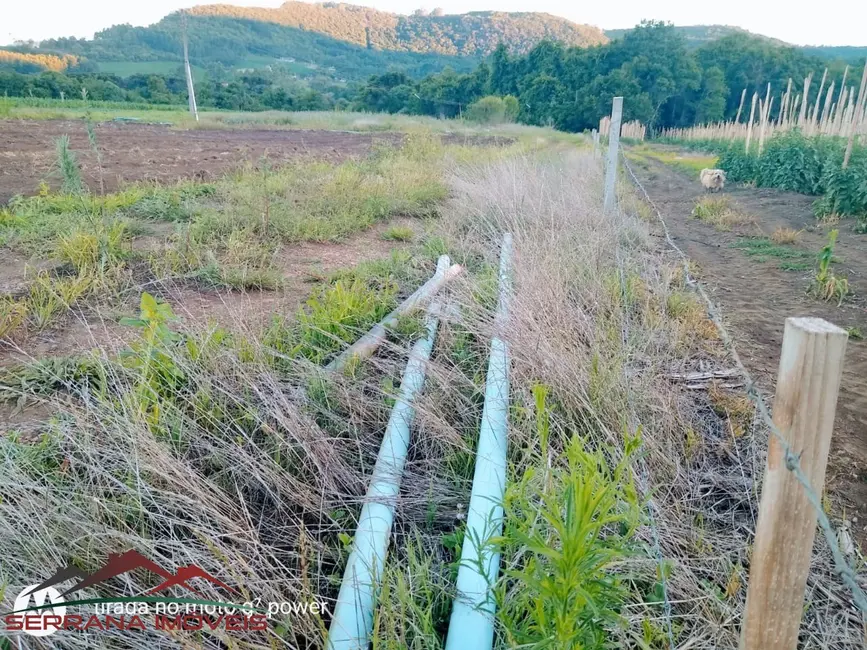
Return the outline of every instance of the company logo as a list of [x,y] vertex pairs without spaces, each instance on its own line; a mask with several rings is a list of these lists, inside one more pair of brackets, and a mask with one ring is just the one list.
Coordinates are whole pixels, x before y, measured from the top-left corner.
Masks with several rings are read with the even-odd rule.
[[[153,616],[151,623],[154,629],[193,630],[224,628],[228,631],[267,629],[267,613],[248,604],[243,605],[207,600],[190,582],[195,580],[208,582],[231,594],[236,591],[197,565],[191,564],[180,567],[173,573],[133,549],[119,554],[110,554],[106,563],[91,574],[71,564],[59,568],[43,582],[25,587],[16,597],[13,610],[2,615],[7,632],[22,632],[34,636],[48,636],[60,630],[78,630],[107,629],[114,626],[123,629],[148,629],[147,618]],[[95,586],[136,569],[143,569],[162,578],[162,582],[140,596],[75,600],[70,597],[84,589]],[[67,613],[70,606],[95,605],[97,610],[89,615]],[[196,597],[169,598],[165,592],[172,587],[180,587]],[[56,587],[70,581],[74,583],[62,592]]]
[[163,583],[145,593],[150,594],[162,591],[172,586],[181,586],[198,596],[202,595],[187,583],[194,578],[202,578],[234,594],[234,590],[195,565],[182,566],[173,574],[133,549],[120,554],[111,554],[105,565],[90,575],[71,564],[60,568],[49,578],[32,589],[31,593],[43,590],[72,579],[79,579],[77,583],[59,595],[64,598],[82,589],[96,585],[139,568],[143,568],[163,578]]
[[31,608],[31,602],[38,607],[43,607],[47,601],[54,606],[50,608],[41,610],[32,616],[33,620],[30,626],[26,626],[23,631],[30,635],[39,637],[47,636],[56,632],[57,628],[46,625],[44,618],[49,617],[60,620],[66,615],[66,609],[65,602],[60,593],[52,587],[40,589],[38,585],[32,585],[23,589],[15,599],[14,612]]

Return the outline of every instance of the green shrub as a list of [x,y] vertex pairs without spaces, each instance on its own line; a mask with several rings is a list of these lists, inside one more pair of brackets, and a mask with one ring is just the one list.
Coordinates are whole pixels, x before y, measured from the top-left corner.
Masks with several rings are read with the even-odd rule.
[[466,112],[466,118],[471,121],[483,124],[499,124],[507,122],[511,122],[516,119],[519,107],[517,99],[512,96],[501,97],[497,96],[487,96],[478,100],[469,106]]
[[292,324],[282,319],[275,320],[264,339],[265,346],[272,349],[279,356],[302,357],[318,364],[347,344],[352,343],[368,329],[387,315],[395,305],[398,287],[394,282],[388,281],[382,287],[372,287],[358,277],[351,280],[345,279],[337,280],[333,285],[324,287],[307,301],[305,307],[299,310],[296,323]]
[[129,235],[126,224],[122,221],[116,220],[107,223],[97,223],[95,227],[79,229],[68,235],[61,235],[58,243],[57,254],[61,261],[71,264],[78,274],[91,272],[102,273],[120,263],[129,253]]
[[[513,558],[496,591],[499,604],[497,616],[512,647],[601,649],[608,647],[608,631],[622,624],[622,606],[628,596],[626,583],[617,567],[627,557],[638,552],[633,537],[641,521],[641,504],[633,480],[630,463],[639,443],[638,437],[628,440],[625,457],[614,466],[601,450],[591,451],[576,434],[551,468],[529,467],[520,478],[507,486],[504,500],[505,522],[502,538],[498,541],[504,556]],[[539,408],[538,435],[543,450],[547,448],[549,431],[544,392],[534,391]]]
[[406,226],[393,226],[382,233],[382,239],[389,241],[399,241],[403,242],[412,241],[415,232],[410,228]]

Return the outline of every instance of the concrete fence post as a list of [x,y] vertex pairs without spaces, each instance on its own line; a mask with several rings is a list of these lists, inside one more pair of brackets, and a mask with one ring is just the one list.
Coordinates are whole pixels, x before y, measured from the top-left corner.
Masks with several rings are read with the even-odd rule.
[[605,183],[603,211],[608,214],[613,208],[615,201],[616,176],[618,164],[619,143],[622,117],[623,97],[613,97],[611,121],[609,132],[609,139]]

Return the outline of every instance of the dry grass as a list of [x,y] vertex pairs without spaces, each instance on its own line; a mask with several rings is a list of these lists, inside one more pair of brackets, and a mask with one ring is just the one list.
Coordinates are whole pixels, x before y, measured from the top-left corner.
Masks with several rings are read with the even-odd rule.
[[778,227],[771,235],[770,239],[775,243],[779,245],[790,245],[799,243],[801,239],[802,230],[795,230],[790,228]]
[[[649,242],[644,224],[632,213],[602,219],[598,194],[599,174],[589,156],[570,155],[548,164],[521,158],[458,174],[452,184],[456,198],[447,213],[452,236],[492,263],[501,231],[514,232],[516,253],[514,313],[507,335],[513,354],[517,406],[529,407],[520,387],[539,381],[551,389],[563,435],[572,430],[613,456],[624,451],[624,431],[640,431],[647,464],[635,463],[639,488],[653,498],[648,505],[658,529],[673,610],[672,631],[677,647],[736,647],[746,588],[751,532],[755,528],[756,486],[761,479],[766,432],[751,422],[752,407],[744,395],[711,385],[706,393],[684,392],[664,379],[670,372],[712,367],[726,363],[718,335],[702,304],[682,283]],[[826,591],[830,557],[819,540],[803,627],[807,647],[857,647],[861,640],[861,625],[836,605],[846,599],[845,588],[837,582]],[[624,609],[628,623],[622,636],[610,631],[609,640],[616,645],[668,647],[667,626],[661,608],[640,597]],[[517,474],[545,453],[537,439],[518,430],[510,440],[512,471]],[[648,556],[624,562],[622,572],[634,576],[636,583],[658,586],[656,562]],[[646,522],[637,535],[652,548],[653,534]]]
[[705,196],[696,203],[692,213],[693,217],[710,224],[723,231],[731,230],[733,226],[751,223],[753,219],[737,210],[732,204],[729,198],[724,196]]
[[[704,310],[652,242],[646,226],[632,211],[602,216],[599,162],[575,150],[452,165],[437,235],[429,236],[411,264],[416,272],[400,289],[411,292],[444,248],[469,270],[450,294],[458,315],[443,320],[414,427],[377,617],[375,648],[440,648],[453,592],[453,569],[470,487],[488,344],[493,331],[498,247],[503,231],[515,234],[514,292],[509,323],[500,333],[510,346],[513,367],[509,453],[510,503],[502,561],[505,574],[496,587],[503,612],[525,612],[521,618],[497,617],[498,638],[524,639],[525,647],[553,638],[551,627],[533,628],[527,620],[560,602],[521,576],[539,557],[520,526],[529,525],[542,549],[558,549],[564,539],[537,514],[543,504],[566,502],[553,488],[572,467],[569,451],[578,443],[593,455],[589,467],[627,463],[616,484],[621,515],[642,504],[645,516],[634,518],[635,536],[607,526],[597,541],[614,554],[602,575],[618,589],[603,605],[616,615],[594,622],[607,644],[618,647],[668,648],[668,623],[659,599],[663,574],[673,608],[671,631],[677,647],[736,647],[765,441],[764,432],[751,430],[733,439],[730,423],[735,403],[709,393],[682,390],[669,376],[724,363]],[[351,535],[406,356],[407,340],[397,338],[350,376],[328,377],[296,351],[288,324],[263,333],[238,328],[188,332],[182,344],[136,347],[122,362],[102,354],[56,380],[62,391],[49,397],[34,393],[32,383],[17,389],[63,413],[43,428],[39,444],[24,444],[14,436],[0,437],[0,527],[5,581],[20,586],[69,559],[91,570],[108,553],[134,547],[168,567],[194,562],[238,589],[247,600],[333,599]],[[66,635],[67,648],[323,647],[327,620],[299,616],[266,633],[244,635],[243,644],[211,633],[197,638],[118,634]],[[855,648],[863,631],[842,607],[846,595],[832,580],[823,544],[818,540],[803,630],[807,647]],[[112,586],[129,594],[151,586],[147,575],[127,574]],[[545,386],[550,411],[540,414],[534,386]],[[391,291],[392,280],[366,280],[371,291]],[[662,563],[656,557],[649,512],[658,531]],[[335,343],[321,322],[313,339]],[[140,364],[143,349],[159,364]],[[362,332],[349,329],[341,344]],[[5,591],[3,606],[18,592]]]

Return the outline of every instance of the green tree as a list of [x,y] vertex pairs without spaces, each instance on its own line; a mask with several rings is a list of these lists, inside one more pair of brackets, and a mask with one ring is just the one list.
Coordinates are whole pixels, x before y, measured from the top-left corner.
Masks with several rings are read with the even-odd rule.
[[701,88],[695,110],[694,123],[708,123],[724,120],[729,93],[729,90],[725,82],[724,72],[718,67],[714,66],[703,72]]

